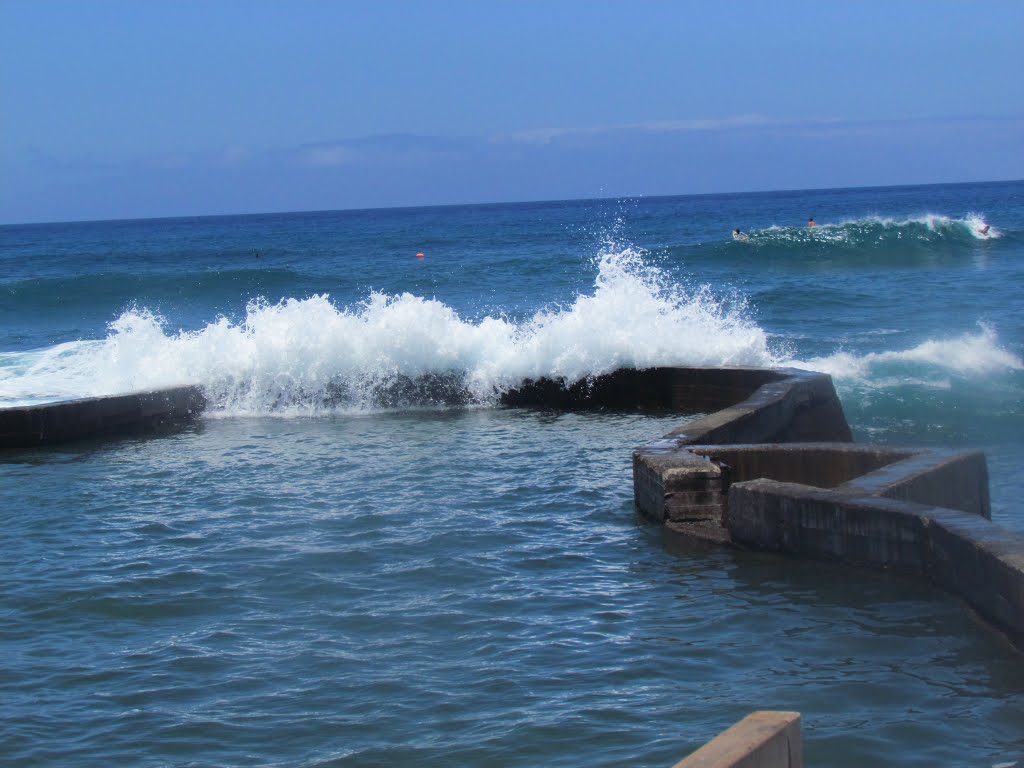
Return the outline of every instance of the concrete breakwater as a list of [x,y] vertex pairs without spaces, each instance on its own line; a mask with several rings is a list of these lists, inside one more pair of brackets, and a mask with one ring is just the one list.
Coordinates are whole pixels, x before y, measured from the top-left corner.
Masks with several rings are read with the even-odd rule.
[[704,415],[637,449],[633,454],[634,498],[640,513],[677,535],[725,545],[916,574],[959,596],[1019,644],[1024,646],[1024,537],[991,522],[987,464],[982,452],[910,447],[898,448],[854,444],[830,376],[793,369],[717,368],[668,368],[621,372],[566,388],[552,381],[533,382],[510,394],[508,404],[562,408],[659,409]]
[[[962,598],[982,616],[1024,646],[1024,536],[991,522],[987,466],[982,452],[854,445],[829,376],[783,369],[766,381],[762,371],[751,372],[747,396],[634,451],[634,495],[640,513],[678,534],[722,544],[918,574]],[[745,369],[726,369],[715,374],[741,380],[749,378]]]
[[174,430],[194,421],[206,407],[206,400],[200,387],[188,386],[162,390],[113,396],[90,398],[27,406],[0,408],[0,449],[55,445],[81,439],[103,438],[137,434],[156,434]]
[[[569,386],[550,380],[530,381],[501,395],[504,406],[561,409],[644,409],[703,415],[637,449],[633,455],[634,495],[638,511],[674,534],[721,544],[919,574],[966,600],[979,614],[1024,644],[1024,537],[990,522],[987,465],[981,452],[856,445],[829,376],[792,369],[724,368],[660,368],[642,370],[626,369]],[[79,439],[166,432],[196,420],[207,404],[200,387],[182,387],[154,392],[0,409],[0,449],[46,446]]]

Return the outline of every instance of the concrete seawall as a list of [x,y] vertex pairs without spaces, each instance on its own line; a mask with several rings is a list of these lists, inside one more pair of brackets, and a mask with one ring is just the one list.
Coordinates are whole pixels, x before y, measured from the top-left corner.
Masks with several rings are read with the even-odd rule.
[[[852,436],[830,378],[826,375],[788,369],[765,371],[761,369],[717,369],[711,378],[710,395],[699,391],[703,369],[689,369],[695,389],[692,393],[695,402],[717,406],[717,410],[679,428],[637,450],[633,457],[634,493],[637,508],[652,521],[669,524],[676,532],[718,543],[730,542],[725,514],[726,494],[731,479],[727,469],[687,449],[696,444],[781,443],[804,440],[852,441]],[[740,398],[730,403],[722,394]]]
[[761,479],[733,485],[729,494],[729,529],[734,542],[753,548],[804,557],[808,556],[917,574],[962,597],[983,616],[1003,630],[1019,644],[1024,644],[1024,538],[1006,530],[978,514],[913,502]]
[[[850,433],[829,376],[797,371],[779,371],[777,378],[751,377],[754,386],[743,399],[669,433],[634,452],[634,495],[639,512],[676,534],[721,544],[917,574],[964,599],[983,617],[1024,647],[1024,536],[991,523],[988,471],[984,455],[978,451],[853,445]],[[744,377],[744,369],[731,369],[731,376]]]
[[[830,376],[793,369],[735,368],[626,369],[569,386],[554,380],[529,381],[501,395],[505,406],[569,409],[647,409],[700,415],[633,453],[634,496],[638,512],[676,534],[722,544],[920,574],[968,601],[980,614],[1018,640],[1024,637],[1024,537],[990,522],[987,466],[981,452],[855,445]],[[0,449],[46,446],[74,440],[174,430],[196,419],[207,404],[199,387],[183,387],[159,391],[0,410]]]
[[1019,642],[1024,636],[1024,537],[991,522],[987,464],[982,452],[929,448],[855,445],[830,376],[792,369],[716,368],[671,368],[621,372],[567,387],[556,381],[529,382],[503,398],[508,405],[559,408],[639,408],[704,415],[639,448],[633,454],[634,496],[638,511],[674,534],[715,543],[918,574],[966,600],[977,612]]
[[176,429],[195,420],[207,404],[199,387],[180,387],[150,392],[83,399],[31,406],[0,408],[0,449],[21,448],[52,445],[83,439],[113,437],[126,435],[164,432]]

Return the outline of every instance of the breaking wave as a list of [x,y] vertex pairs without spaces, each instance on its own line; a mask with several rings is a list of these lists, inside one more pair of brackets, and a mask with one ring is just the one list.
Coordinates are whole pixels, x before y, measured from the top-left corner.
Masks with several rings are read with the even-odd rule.
[[67,343],[32,352],[0,354],[0,404],[12,405],[124,393],[185,384],[202,385],[215,412],[230,414],[297,414],[441,404],[494,403],[501,392],[528,379],[550,377],[575,382],[620,368],[683,365],[777,365],[778,359],[769,349],[767,335],[751,318],[744,299],[717,296],[706,286],[688,287],[673,283],[637,251],[628,248],[601,255],[592,293],[577,296],[569,305],[544,308],[522,323],[493,315],[471,322],[440,301],[406,293],[395,295],[373,293],[356,306],[337,306],[328,295],[249,302],[244,320],[236,323],[222,317],[196,331],[171,333],[161,318],[142,307],[126,311],[112,323],[106,339]]
[[1011,372],[1024,371],[1024,359],[1001,346],[995,329],[981,323],[977,332],[946,339],[930,339],[912,348],[898,351],[873,352],[860,355],[842,351],[824,357],[788,361],[788,365],[830,374],[838,382],[849,382],[877,389],[895,386],[915,385],[932,388],[949,388],[952,377],[977,378]]
[[868,250],[917,245],[958,244],[967,245],[1001,238],[1005,233],[987,222],[982,214],[971,213],[959,219],[943,215],[927,214],[903,219],[875,216],[833,222],[819,222],[817,227],[790,227],[774,226],[748,232],[743,244],[756,247],[819,248]]

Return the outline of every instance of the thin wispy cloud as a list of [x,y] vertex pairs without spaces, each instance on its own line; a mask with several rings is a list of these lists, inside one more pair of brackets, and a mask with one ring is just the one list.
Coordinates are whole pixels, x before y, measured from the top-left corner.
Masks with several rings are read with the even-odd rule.
[[[382,134],[260,147],[248,134],[204,150],[167,149],[143,154],[31,150],[20,155],[0,153],[0,178],[17,180],[0,186],[0,221],[49,220],[52,207],[59,203],[68,219],[181,214],[438,204],[471,201],[569,199],[593,196],[628,196],[756,189],[798,189],[902,182],[909,178],[921,183],[984,178],[1020,178],[1019,136],[1024,135],[1024,116],[945,116],[866,120],[826,117],[790,121],[751,113],[727,117],[632,122],[577,129],[554,128],[492,136],[454,136],[411,134]],[[867,161],[885,156],[886,176]],[[81,199],[82,189],[103,191]]]
[[335,167],[349,164],[358,159],[359,153],[341,143],[331,145],[308,148],[301,152],[300,157],[305,164],[315,167]]
[[[556,140],[579,138],[586,138],[627,133],[639,133],[654,134],[723,131],[783,124],[786,122],[764,116],[755,114],[734,116],[722,118],[696,118],[671,120],[635,122],[578,128],[544,128],[496,135],[489,138],[490,143],[548,144]],[[819,122],[829,122],[833,119],[827,119]]]

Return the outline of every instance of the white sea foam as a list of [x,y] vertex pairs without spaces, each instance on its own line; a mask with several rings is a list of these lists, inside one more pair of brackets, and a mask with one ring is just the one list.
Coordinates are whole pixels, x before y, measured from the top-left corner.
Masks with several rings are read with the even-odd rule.
[[879,388],[910,384],[929,387],[949,387],[949,376],[966,377],[979,377],[1011,371],[1024,371],[1024,361],[1018,356],[1000,346],[995,328],[980,323],[978,331],[947,339],[930,339],[910,349],[858,355],[842,351],[823,357],[804,360],[790,360],[788,365],[830,374],[834,379],[851,381]]
[[987,222],[983,214],[969,213],[960,218],[939,214],[923,213],[916,216],[901,218],[874,215],[855,218],[847,218],[832,222],[821,222],[814,228],[773,225],[749,234],[759,239],[787,242],[794,241],[803,242],[813,238],[814,242],[838,243],[856,243],[884,239],[922,239],[929,240],[946,237],[969,237],[980,240],[996,239],[1002,236],[1002,232]]
[[0,362],[0,401],[6,404],[122,393],[190,383],[202,384],[217,410],[226,413],[305,413],[330,408],[371,408],[380,402],[380,392],[425,378],[457,388],[476,402],[491,402],[499,391],[529,378],[556,377],[572,382],[620,368],[677,365],[771,365],[778,362],[769,350],[766,333],[751,320],[743,301],[715,296],[707,286],[691,288],[670,283],[658,269],[645,263],[640,253],[628,248],[600,257],[593,292],[578,296],[569,306],[546,308],[520,324],[495,316],[471,323],[440,301],[407,294],[373,294],[356,306],[338,306],[326,295],[248,304],[245,321],[237,324],[222,318],[195,332],[168,333],[162,319],[145,310],[131,309],[112,323],[106,340],[71,343]]
[[879,388],[906,385],[948,388],[951,377],[968,377],[1024,370],[1022,359],[1000,345],[995,330],[988,325],[954,338],[928,340],[910,349],[856,354],[843,350],[815,359],[788,359],[758,326],[742,300],[715,294],[709,287],[675,284],[634,249],[624,248],[599,257],[593,290],[563,307],[547,307],[521,323],[493,316],[470,322],[441,301],[408,294],[389,295],[374,293],[353,306],[338,306],[327,294],[272,303],[253,300],[240,324],[221,318],[194,332],[169,332],[163,319],[144,309],[130,309],[114,321],[106,339],[66,343],[33,352],[0,354],[0,404],[13,405],[116,394],[187,384],[203,385],[216,412],[228,414],[295,414],[448,401],[491,403],[502,390],[526,380],[549,376],[573,382],[624,367],[745,365],[762,366],[787,365],[830,373],[836,380]]
[[844,221],[836,226],[840,227],[852,225],[878,225],[888,228],[898,229],[918,225],[925,227],[929,232],[939,234],[966,234],[977,239],[994,239],[1002,236],[1000,230],[988,224],[981,213],[969,213],[961,219],[944,215],[926,213],[914,217],[899,219],[888,217],[874,216]]

